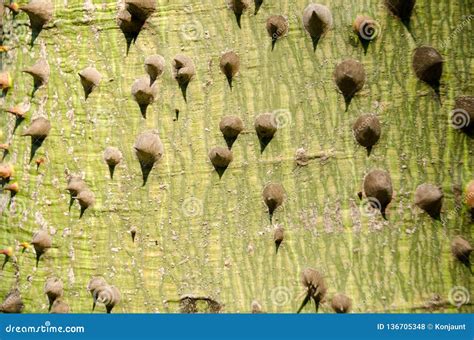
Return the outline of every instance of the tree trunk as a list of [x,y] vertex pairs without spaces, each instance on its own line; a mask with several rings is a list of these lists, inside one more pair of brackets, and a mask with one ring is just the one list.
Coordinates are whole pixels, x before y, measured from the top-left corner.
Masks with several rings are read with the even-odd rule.
[[[5,113],[0,116],[0,143],[12,144],[3,162],[13,163],[20,190],[11,203],[8,191],[0,195],[0,247],[14,246],[19,242],[30,241],[34,231],[46,227],[53,235],[53,247],[42,256],[36,270],[34,250],[16,251],[26,312],[47,312],[47,299],[42,290],[46,277],[55,275],[65,280],[65,298],[74,312],[90,312],[92,299],[85,286],[92,276],[99,275],[120,289],[123,299],[113,312],[177,312],[180,306],[164,302],[188,294],[208,296],[224,305],[224,312],[250,312],[252,300],[258,300],[266,312],[295,312],[302,301],[301,270],[311,266],[323,273],[328,287],[327,300],[340,291],[353,299],[353,312],[410,311],[438,294],[446,301],[456,285],[470,289],[470,271],[451,257],[450,240],[457,234],[473,240],[472,222],[459,192],[474,175],[473,139],[450,126],[448,119],[456,96],[473,94],[472,0],[418,0],[408,29],[377,0],[343,0],[323,1],[333,12],[334,28],[321,38],[315,50],[301,19],[308,0],[265,1],[256,16],[253,5],[241,15],[241,30],[224,0],[158,1],[156,12],[148,19],[127,56],[126,40],[116,22],[117,1],[54,0],[54,16],[30,48],[29,20],[25,13],[14,16],[5,8],[3,31],[7,53],[2,54],[3,68],[11,73],[15,87],[0,101],[3,108],[31,101],[26,118],[14,133],[15,117]],[[375,167],[391,172],[395,197],[386,210],[387,221],[379,214],[367,214],[358,196],[364,175]],[[157,53],[166,59],[165,73],[157,80],[158,94],[144,119],[130,92],[133,81],[145,75],[144,59]],[[440,89],[441,105],[430,87],[417,79],[411,66],[413,49],[426,43],[439,50],[445,62]],[[233,145],[233,160],[220,178],[207,157],[210,148],[227,145],[218,127],[225,115],[238,115],[246,126]],[[361,61],[367,74],[367,82],[347,108],[343,97],[337,90],[333,77],[336,64],[349,57]],[[133,147],[139,133],[156,128],[164,145],[164,156],[151,172],[145,187]],[[352,137],[352,123],[363,113],[376,113],[382,124],[382,136],[369,155]],[[413,206],[415,188],[425,181],[441,186],[445,197],[440,222]],[[273,223],[285,227],[285,237],[277,254],[262,190],[269,181],[283,184],[287,199],[273,214]],[[82,173],[97,202],[79,220],[80,206],[75,202],[69,212],[66,173]],[[52,122],[52,130],[30,164],[30,139],[20,135],[33,118],[44,115]],[[193,59],[197,73],[187,87],[187,103],[170,69],[174,55],[185,54]],[[256,115],[274,111],[280,128],[263,152],[253,126]],[[379,22],[380,35],[365,48],[351,28],[358,14],[370,15]],[[51,69],[49,83],[30,97],[33,86],[32,76],[21,72],[42,57],[47,59]],[[267,17],[276,14],[288,16],[290,33],[277,41],[274,50],[265,27]],[[230,88],[225,75],[218,69],[221,54],[232,49],[240,56],[241,67]],[[78,72],[91,65],[102,74],[101,84],[85,99]],[[124,155],[111,180],[102,152],[110,145],[119,148]],[[14,281],[14,266],[7,264],[1,274],[0,296],[5,296]],[[296,166],[294,154],[303,147],[311,158],[306,166]],[[322,303],[320,312],[330,312],[330,302]],[[448,303],[442,311],[457,310]],[[134,243],[130,234],[132,228],[137,230]],[[36,159],[46,160],[37,170]],[[302,312],[314,312],[314,306],[307,307]]]

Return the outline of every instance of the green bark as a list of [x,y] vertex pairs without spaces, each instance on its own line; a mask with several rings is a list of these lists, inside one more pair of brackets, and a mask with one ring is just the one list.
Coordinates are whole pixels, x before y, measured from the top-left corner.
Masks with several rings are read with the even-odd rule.
[[[301,15],[308,1],[265,1],[256,17],[252,8],[243,13],[241,30],[223,1],[161,1],[126,56],[126,42],[116,23],[117,1],[94,1],[93,7],[79,1],[55,1],[54,18],[30,48],[26,14],[4,17],[4,45],[12,47],[3,57],[3,69],[11,72],[16,85],[1,102],[4,109],[29,99],[33,84],[30,76],[20,71],[45,55],[51,67],[50,83],[35,94],[27,118],[13,134],[14,118],[1,114],[0,142],[11,142],[11,151],[4,161],[14,164],[21,190],[10,209],[3,206],[9,196],[1,195],[0,248],[30,240],[33,232],[43,226],[53,233],[53,247],[42,258],[36,270],[34,250],[16,254],[20,269],[20,287],[28,312],[47,312],[47,299],[43,292],[44,279],[54,274],[65,281],[65,298],[74,312],[89,312],[92,300],[85,287],[92,275],[101,275],[120,289],[123,299],[114,312],[176,312],[179,305],[163,302],[187,293],[209,296],[225,305],[224,312],[249,312],[252,300],[258,300],[267,312],[295,312],[302,300],[299,272],[309,265],[325,274],[329,297],[340,291],[353,298],[353,312],[408,312],[438,293],[446,301],[452,288],[459,285],[472,292],[472,279],[467,269],[451,258],[450,241],[457,233],[473,240],[472,221],[455,189],[473,179],[473,140],[449,126],[448,118],[456,96],[473,92],[472,0],[418,0],[409,31],[376,0],[346,0],[320,1],[331,7],[335,26],[313,51],[311,39],[304,30]],[[372,168],[383,168],[391,172],[396,197],[387,210],[388,220],[362,215],[358,195],[364,174]],[[144,120],[129,91],[134,80],[144,75],[144,57],[157,53],[166,57],[166,73],[158,80],[159,94]],[[429,86],[417,80],[411,67],[412,50],[423,43],[438,48],[445,61],[441,87],[441,107]],[[218,126],[222,116],[231,114],[240,116],[246,127],[233,146],[234,160],[220,179],[206,156],[211,147],[226,145]],[[367,73],[367,83],[345,112],[344,99],[335,86],[332,75],[336,64],[349,56],[362,62]],[[142,187],[140,167],[131,148],[138,133],[157,128],[164,144],[165,156],[152,172],[146,186]],[[96,196],[96,205],[80,219],[77,203],[68,211],[65,170],[84,173],[87,183]],[[351,126],[359,114],[374,112],[382,121],[382,137],[370,156],[354,142]],[[285,239],[276,255],[272,230],[261,194],[265,183],[280,182],[288,193],[283,207],[276,210],[273,220],[285,228]],[[440,185],[445,195],[442,221],[436,221],[413,207],[414,189],[424,181]],[[37,172],[35,162],[29,163],[30,140],[19,135],[35,115],[45,114],[54,127],[36,156],[47,159]],[[277,111],[284,124],[262,154],[252,123],[259,113]],[[197,74],[188,87],[186,103],[171,73],[171,58],[180,53],[193,57]],[[356,15],[365,13],[375,18],[382,28],[379,37],[368,45],[367,53],[351,29]],[[231,48],[241,56],[241,69],[231,91],[219,67],[220,55]],[[283,14],[289,18],[290,34],[277,42],[274,51],[264,26],[268,15]],[[101,85],[85,101],[77,72],[88,66],[95,66],[103,76]],[[125,156],[112,181],[101,153],[108,146],[119,147]],[[1,273],[0,296],[5,296],[14,283],[14,267],[9,262]],[[301,146],[311,155],[325,154],[303,167],[295,166],[294,153]],[[138,229],[134,244],[128,230]],[[448,303],[444,311],[458,311]],[[319,311],[331,311],[328,302]],[[473,312],[470,304],[460,310]]]

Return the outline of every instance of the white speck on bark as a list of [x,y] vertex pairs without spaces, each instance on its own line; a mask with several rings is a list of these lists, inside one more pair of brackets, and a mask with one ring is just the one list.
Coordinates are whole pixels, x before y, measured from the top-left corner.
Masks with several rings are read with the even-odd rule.
[[68,279],[71,286],[75,283],[75,276],[74,271],[72,267],[70,267],[68,273]]

